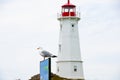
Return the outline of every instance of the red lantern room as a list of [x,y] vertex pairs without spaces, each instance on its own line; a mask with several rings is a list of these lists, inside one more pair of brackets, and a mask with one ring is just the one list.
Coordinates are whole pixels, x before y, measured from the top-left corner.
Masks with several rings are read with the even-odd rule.
[[70,0],[68,0],[68,3],[64,5],[62,5],[62,15],[63,17],[66,16],[64,17],[69,16],[76,16],[76,6],[70,3]]

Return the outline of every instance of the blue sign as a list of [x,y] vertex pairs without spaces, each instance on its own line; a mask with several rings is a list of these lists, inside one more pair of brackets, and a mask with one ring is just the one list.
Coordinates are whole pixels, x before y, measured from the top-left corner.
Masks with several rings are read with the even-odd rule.
[[40,62],[40,80],[50,80],[50,75],[51,71],[50,64],[50,58],[45,60],[44,60]]

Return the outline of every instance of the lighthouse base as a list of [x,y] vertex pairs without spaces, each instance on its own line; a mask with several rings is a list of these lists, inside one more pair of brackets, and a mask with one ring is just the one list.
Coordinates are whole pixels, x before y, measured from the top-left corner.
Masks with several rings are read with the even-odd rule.
[[63,79],[60,80],[86,80],[84,79],[68,79],[63,78]]
[[57,75],[60,77],[65,78],[69,80],[84,80],[83,72],[82,69],[83,71],[82,65],[82,61],[58,61],[57,64]]
[[86,80],[84,78],[78,79],[76,79],[64,78],[57,76],[60,77],[56,79],[61,80]]

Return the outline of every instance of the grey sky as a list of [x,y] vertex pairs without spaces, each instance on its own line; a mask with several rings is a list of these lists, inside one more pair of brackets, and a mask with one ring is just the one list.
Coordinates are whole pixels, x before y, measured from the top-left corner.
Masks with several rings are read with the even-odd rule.
[[[57,13],[61,11],[60,10],[61,5],[67,2],[67,0],[33,0],[1,0],[0,3],[0,80],[14,80],[17,78],[21,78],[22,80],[26,80],[32,76],[33,75],[39,73],[39,61],[43,59],[40,57],[36,48],[40,46],[47,50],[48,51],[57,55],[58,50],[59,30],[59,21],[57,21]],[[100,1],[92,0],[71,0],[72,3],[77,5],[81,13],[81,19],[79,23],[79,28],[80,42],[81,52],[84,63],[84,72],[86,80],[119,80],[120,68],[119,70],[120,65],[119,60],[120,62],[120,26],[119,28],[120,22],[120,1],[118,0],[98,0]],[[56,59],[52,59],[52,70],[55,74],[56,68],[55,63]]]

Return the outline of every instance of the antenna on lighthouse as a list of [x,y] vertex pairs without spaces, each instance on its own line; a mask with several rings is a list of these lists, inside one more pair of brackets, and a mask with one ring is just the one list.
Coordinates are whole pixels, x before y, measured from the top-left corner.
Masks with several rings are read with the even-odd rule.
[[68,0],[68,4],[70,4],[70,0]]

